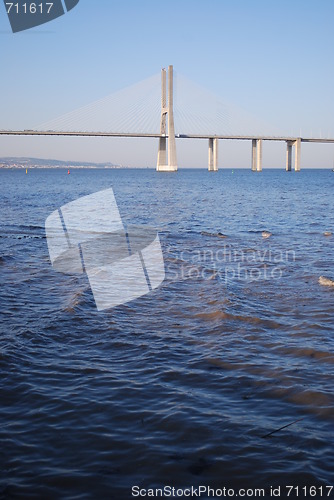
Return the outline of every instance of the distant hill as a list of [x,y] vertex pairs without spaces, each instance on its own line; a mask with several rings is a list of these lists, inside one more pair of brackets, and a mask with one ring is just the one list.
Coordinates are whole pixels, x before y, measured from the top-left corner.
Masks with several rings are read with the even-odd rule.
[[45,159],[25,157],[4,157],[0,159],[0,168],[122,168],[122,165],[117,165],[109,162],[105,163],[83,162],[70,161],[66,161],[51,159]]

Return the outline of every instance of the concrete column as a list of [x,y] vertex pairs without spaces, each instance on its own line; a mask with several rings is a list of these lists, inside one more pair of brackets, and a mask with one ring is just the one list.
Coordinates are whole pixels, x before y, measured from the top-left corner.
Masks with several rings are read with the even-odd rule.
[[218,171],[218,139],[216,138],[214,138],[213,143],[213,167],[214,171]]
[[301,140],[299,137],[295,142],[294,144],[295,148],[295,171],[300,171],[300,166],[301,148]]
[[[164,67],[161,72],[161,114],[160,133],[166,135],[167,129],[166,131],[167,103],[167,95],[166,74],[166,70]],[[156,170],[159,171],[164,169],[167,163],[167,137],[159,137],[159,145],[157,162],[157,166]]]
[[287,141],[286,161],[286,171],[291,171],[292,159],[292,151],[293,141]]
[[209,138],[208,153],[208,170],[211,171],[218,171],[218,139],[216,138]]
[[256,142],[257,142],[256,149],[256,171],[262,171],[262,139],[257,139]]
[[213,171],[213,138],[209,138],[208,143],[208,171]]
[[253,139],[252,142],[252,162],[251,167],[252,171],[256,171],[256,155],[257,143],[256,139]]
[[167,162],[167,137],[160,137],[159,140],[159,146],[158,153],[157,166],[156,170],[159,171],[164,170]]
[[177,170],[176,147],[175,134],[174,122],[173,107],[173,67],[171,64],[168,69],[168,170],[175,171]]

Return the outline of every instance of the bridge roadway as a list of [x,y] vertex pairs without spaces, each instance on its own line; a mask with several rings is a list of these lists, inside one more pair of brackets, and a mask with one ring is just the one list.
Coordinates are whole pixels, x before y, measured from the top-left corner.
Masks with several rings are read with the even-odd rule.
[[[209,141],[208,162],[208,171],[218,171],[218,140],[248,140],[252,142],[252,162],[251,167],[252,171],[262,171],[262,141],[283,141],[287,143],[286,160],[286,171],[292,171],[292,152],[294,147],[295,154],[294,171],[300,171],[301,142],[316,143],[334,143],[334,138],[308,138],[302,137],[272,136],[228,135],[202,134],[177,134],[173,137],[181,139],[206,139]],[[109,132],[57,131],[51,130],[43,131],[27,129],[25,130],[0,130],[0,135],[13,136],[63,136],[72,137],[76,136],[87,137],[109,137],[160,138],[159,144],[158,163],[157,170],[166,171],[174,171],[178,169],[176,165],[169,166],[165,165],[166,161],[164,159],[162,168],[159,163],[159,158],[161,142],[164,142],[164,153],[166,156],[166,142],[169,136],[162,133],[147,133],[129,132],[125,133],[119,132]],[[165,142],[162,141],[165,137]],[[167,141],[170,143],[171,139]]]
[[[49,130],[45,131],[31,130],[0,130],[0,135],[29,136],[72,136],[95,137],[131,137],[144,138],[142,137],[152,138],[169,137],[165,134],[155,133],[141,133],[135,132],[131,133],[113,132],[96,132],[74,131],[57,131]],[[320,143],[334,143],[334,138],[309,138],[289,136],[263,136],[259,135],[255,136],[243,135],[230,135],[202,134],[176,134],[175,138],[204,139],[239,140],[254,140],[277,141],[296,141],[298,138],[301,142]]]

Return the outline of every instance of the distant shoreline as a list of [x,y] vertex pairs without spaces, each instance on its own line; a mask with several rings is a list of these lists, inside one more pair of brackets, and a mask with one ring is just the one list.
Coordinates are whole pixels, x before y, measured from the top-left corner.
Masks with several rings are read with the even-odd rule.
[[124,168],[128,168],[126,165],[116,164],[109,162],[102,163],[73,161],[68,160],[66,161],[54,159],[44,159],[29,157],[2,157],[0,160],[0,168],[4,168],[8,169],[15,168],[19,169],[36,168],[65,168],[69,169],[84,168],[101,168],[106,169],[110,168],[115,169]]
[[[96,166],[92,165],[82,166],[75,166],[70,164],[58,166],[48,165],[43,166],[37,165],[0,165],[0,169],[8,170],[19,169],[19,170],[30,169],[71,169],[75,170],[76,169],[127,169],[132,167],[120,166]],[[138,167],[141,168],[151,168],[149,167]]]

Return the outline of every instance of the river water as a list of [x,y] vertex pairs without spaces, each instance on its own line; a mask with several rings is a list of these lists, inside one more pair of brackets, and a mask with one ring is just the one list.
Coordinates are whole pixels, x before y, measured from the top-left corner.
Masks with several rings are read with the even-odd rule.
[[[270,170],[255,174],[248,170],[222,170],[215,174],[202,170],[184,170],[170,175],[147,169],[113,170],[78,169],[73,171],[48,169],[22,170],[0,170],[0,287],[1,313],[0,357],[0,499],[122,499],[134,498],[141,487],[141,497],[165,486],[181,488],[205,486],[215,490],[215,494],[203,493],[201,498],[221,498],[224,486],[240,496],[240,488],[248,489],[249,498],[257,487],[265,489],[265,498],[271,498],[270,489],[281,487],[280,498],[287,498],[286,485],[295,486],[289,497],[308,498],[334,497],[327,486],[334,485],[334,392],[334,287],[319,284],[319,276],[334,279],[334,236],[323,234],[334,230],[334,174],[329,170],[303,170],[299,173]],[[166,276],[161,286],[147,295],[107,311],[97,311],[86,274],[75,276],[60,273],[51,267],[44,227],[45,219],[55,210],[74,199],[112,187],[123,222],[157,229],[163,251]]]

